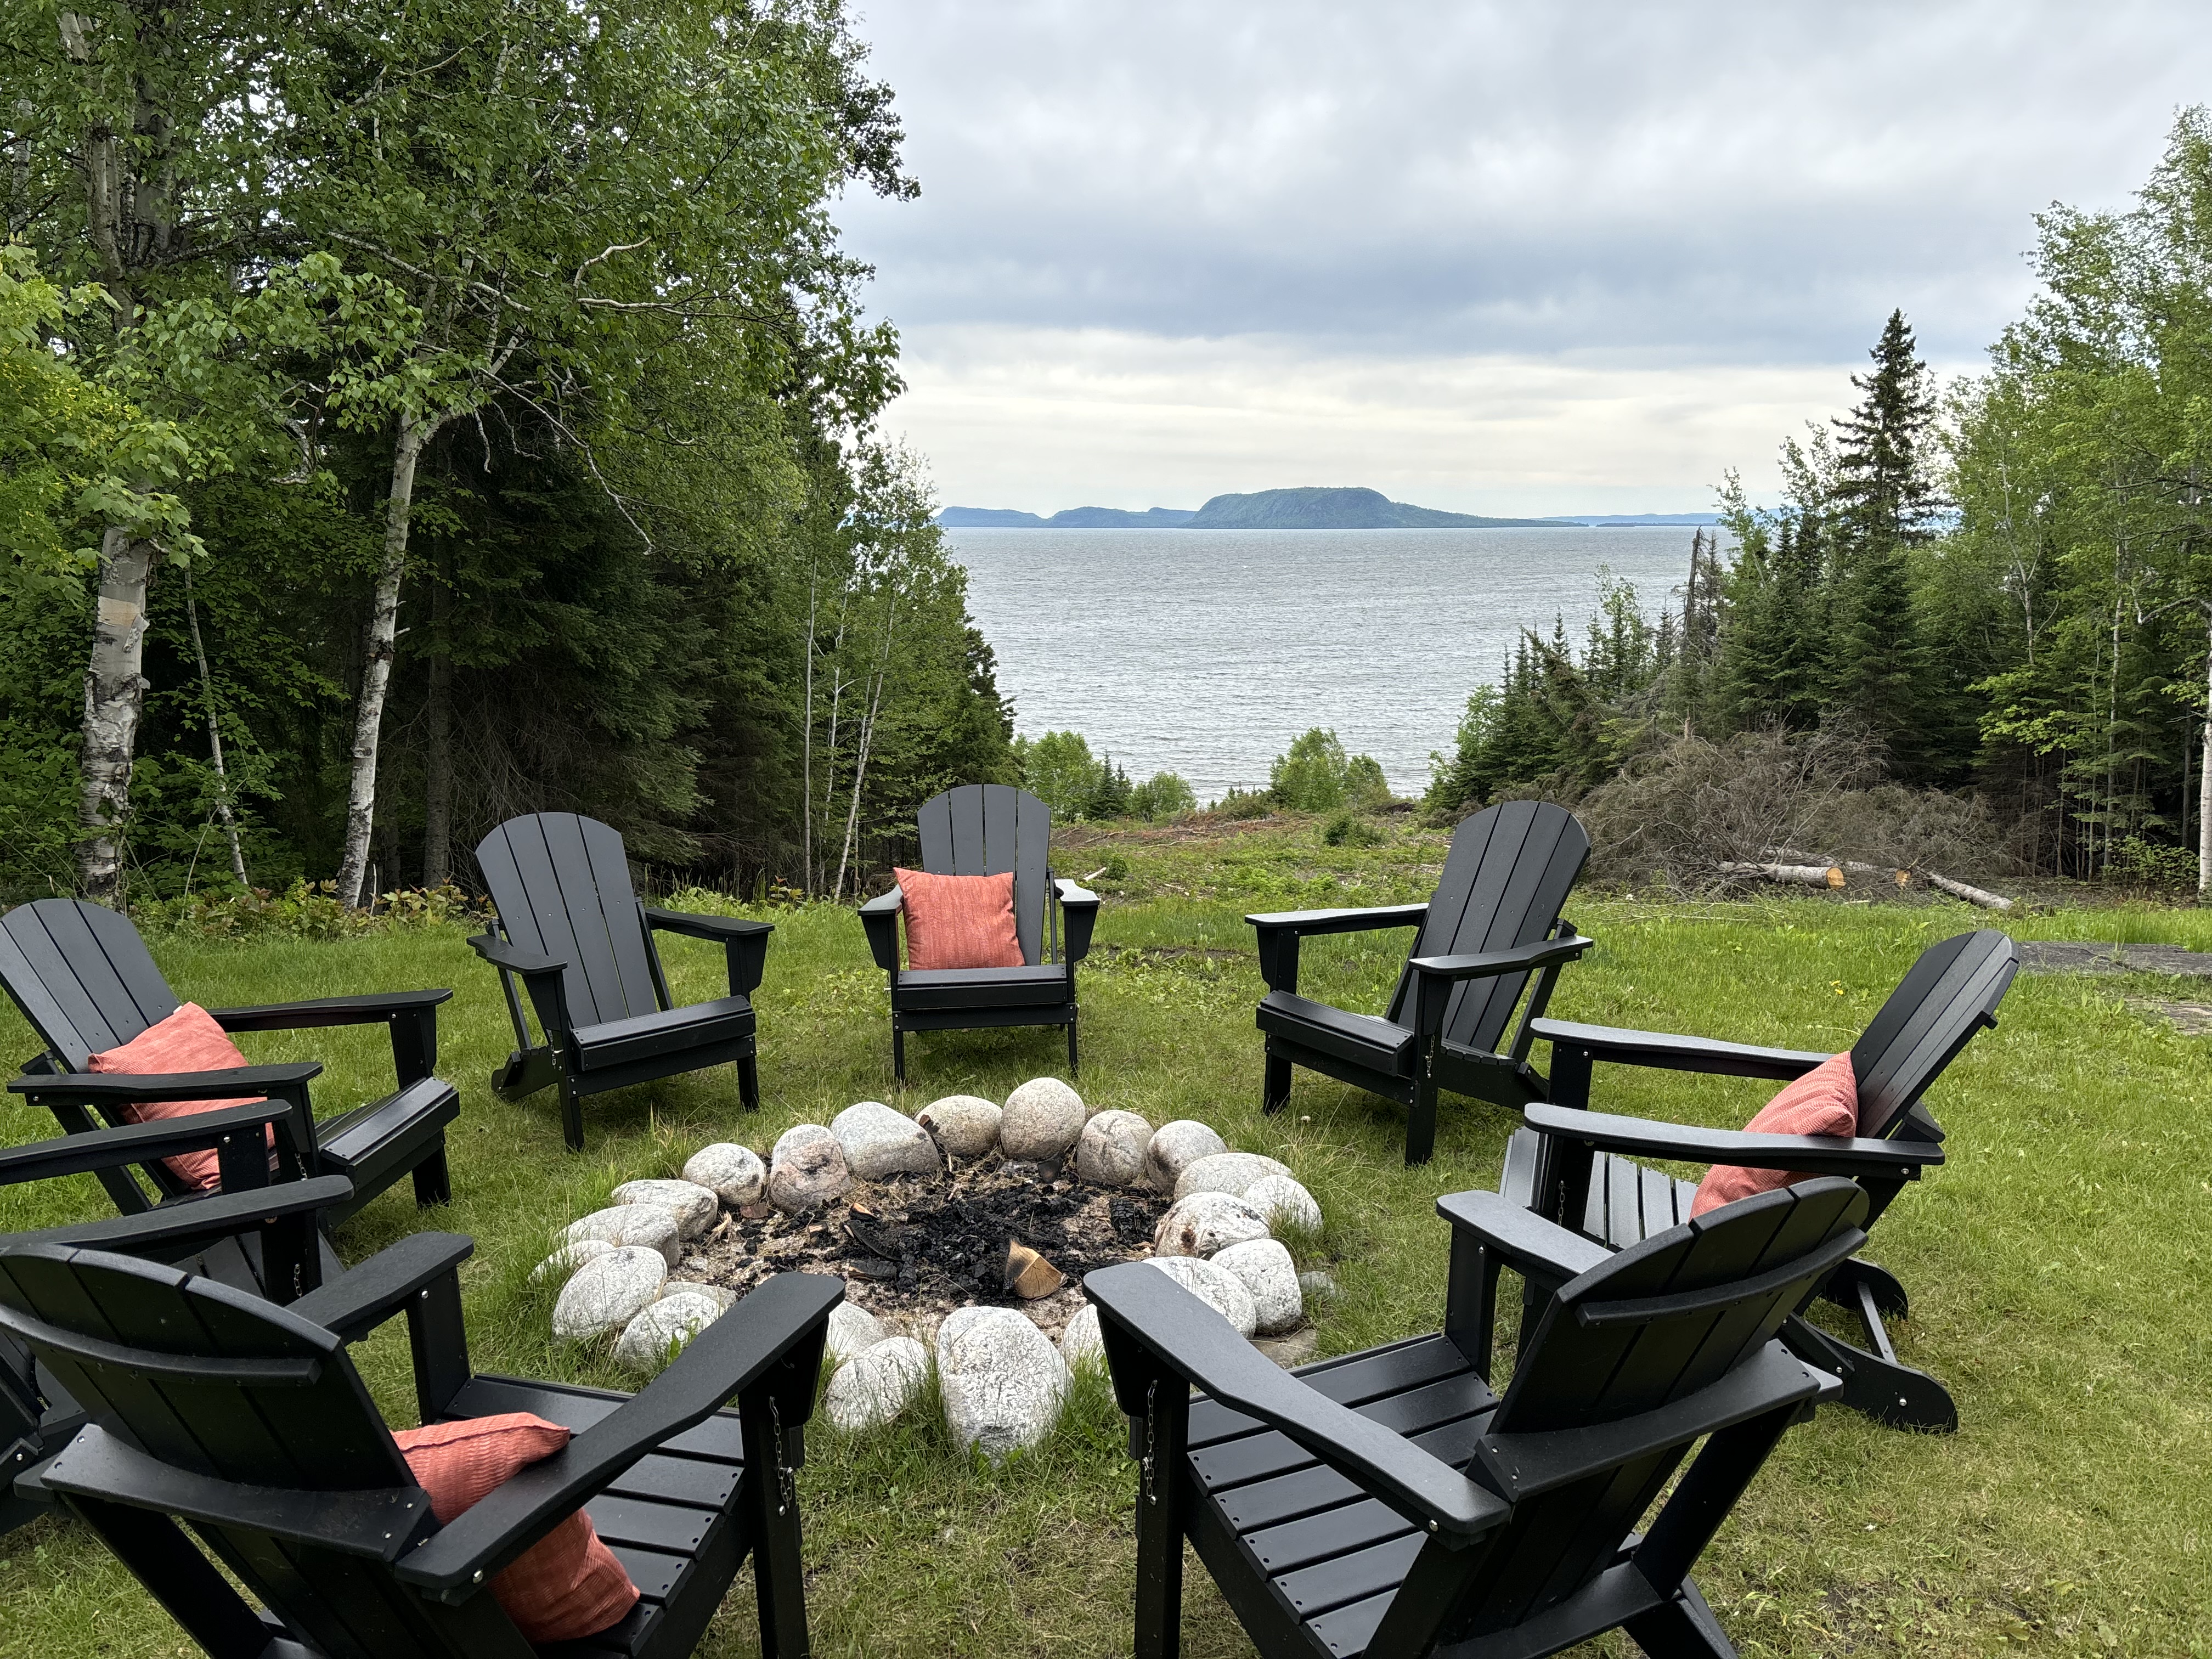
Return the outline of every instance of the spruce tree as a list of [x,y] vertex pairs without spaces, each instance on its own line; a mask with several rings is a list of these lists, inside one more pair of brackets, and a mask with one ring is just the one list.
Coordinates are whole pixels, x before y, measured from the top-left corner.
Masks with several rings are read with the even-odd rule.
[[1893,310],[1872,351],[1873,373],[1852,377],[1863,401],[1838,422],[1834,571],[1827,639],[1827,700],[1832,714],[1854,717],[1885,747],[1893,769],[1910,776],[1923,770],[1929,726],[1917,705],[1926,678],[1925,655],[1917,639],[1909,556],[1911,544],[1930,538],[1936,499],[1929,480],[1927,435],[1936,411],[1931,378],[1902,313]]

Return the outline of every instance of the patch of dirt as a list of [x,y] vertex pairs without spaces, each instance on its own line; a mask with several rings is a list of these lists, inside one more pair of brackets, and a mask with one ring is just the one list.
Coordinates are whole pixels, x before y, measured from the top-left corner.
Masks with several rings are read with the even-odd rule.
[[2146,998],[2130,997],[2126,999],[2128,1005],[2140,1012],[2170,1021],[2184,1036],[2212,1036],[2212,1004]]
[[2096,974],[2147,973],[2183,977],[2212,977],[2212,952],[2199,952],[2172,945],[2146,944],[2105,944],[2069,941],[2030,940],[2020,944],[2022,967],[2026,971]]
[[[849,1298],[900,1327],[931,1328],[942,1315],[966,1304],[1018,1307],[1054,1338],[1084,1304],[1079,1279],[1091,1269],[1150,1255],[1153,1231],[1170,1200],[1150,1188],[1108,1188],[1082,1183],[1063,1164],[1016,1162],[994,1154],[956,1170],[950,1179],[900,1176],[878,1183],[857,1183],[845,1199],[818,1212],[794,1216],[758,1206],[729,1216],[688,1252],[678,1274],[723,1285],[742,1294],[778,1271],[834,1272],[847,1280]],[[1010,1241],[1043,1255],[1066,1279],[1051,1296],[1028,1301],[1005,1287],[1002,1279]]]

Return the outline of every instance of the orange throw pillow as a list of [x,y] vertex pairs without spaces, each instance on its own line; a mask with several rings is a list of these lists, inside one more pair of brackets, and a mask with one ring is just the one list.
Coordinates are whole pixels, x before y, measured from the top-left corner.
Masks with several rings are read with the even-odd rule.
[[[1849,1052],[1834,1055],[1780,1091],[1746,1126],[1746,1133],[1850,1137],[1857,1132],[1856,1080]],[[1809,1174],[1717,1164],[1710,1169],[1697,1188],[1691,1212],[1692,1218],[1727,1203],[1814,1178]]]
[[[131,1075],[163,1075],[245,1067],[249,1062],[220,1024],[201,1006],[187,1001],[168,1016],[118,1048],[89,1055],[92,1072]],[[143,1122],[188,1116],[230,1107],[257,1103],[263,1096],[179,1102],[131,1103],[120,1108],[128,1121]],[[220,1155],[213,1148],[180,1154],[163,1161],[191,1189],[213,1191],[220,1185]],[[272,1130],[267,1132],[267,1142],[273,1150],[275,1142]]]
[[908,970],[1022,966],[1024,961],[1012,910],[1013,873],[968,877],[937,875],[895,867],[892,872],[902,892]]
[[[526,1639],[536,1644],[576,1639],[600,1632],[625,1616],[641,1595],[621,1563],[598,1535],[587,1515],[578,1510],[490,1579],[491,1593]],[[514,1413],[398,1431],[393,1437],[441,1525],[449,1523],[525,1467],[565,1448],[572,1431],[528,1413]]]

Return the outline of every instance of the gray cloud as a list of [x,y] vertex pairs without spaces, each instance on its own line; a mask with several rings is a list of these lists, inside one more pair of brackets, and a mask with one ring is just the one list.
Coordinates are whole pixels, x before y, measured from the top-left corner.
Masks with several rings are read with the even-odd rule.
[[840,212],[852,246],[879,265],[875,307],[903,325],[1109,329],[1168,337],[1261,335],[1310,340],[1316,352],[1595,354],[1608,363],[1843,362],[1860,356],[1890,306],[1904,305],[1933,356],[1959,362],[1975,356],[2026,297],[2033,214],[2053,200],[2118,205],[2155,161],[2176,106],[2212,95],[2212,38],[2197,8],[2175,4],[1602,4],[1012,3],[1010,0],[896,0],[862,22],[905,115],[923,198],[907,206],[852,198]]

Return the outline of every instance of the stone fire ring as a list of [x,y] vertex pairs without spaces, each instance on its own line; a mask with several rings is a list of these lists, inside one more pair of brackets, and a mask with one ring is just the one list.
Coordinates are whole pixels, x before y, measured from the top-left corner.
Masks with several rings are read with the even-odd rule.
[[[615,1188],[607,1206],[573,1223],[531,1278],[562,1281],[551,1318],[556,1340],[611,1342],[616,1361],[640,1373],[657,1372],[697,1332],[735,1304],[738,1292],[703,1279],[708,1241],[735,1239],[738,1218],[806,1215],[836,1204],[861,1183],[910,1176],[941,1179],[979,1166],[1042,1182],[1168,1197],[1146,1256],[1285,1364],[1311,1352],[1305,1301],[1335,1291],[1325,1272],[1300,1273],[1284,1238],[1310,1239],[1322,1224],[1319,1205],[1285,1165],[1261,1155],[1231,1152],[1212,1127],[1184,1119],[1155,1129],[1134,1112],[1091,1109],[1066,1082],[1042,1077],[1018,1087],[1001,1105],[972,1096],[949,1096],[910,1118],[878,1102],[856,1103],[825,1126],[802,1124],[783,1133],[765,1160],[744,1146],[721,1142],[699,1149],[676,1179],[638,1179]],[[923,1395],[933,1364],[955,1439],[995,1459],[1042,1440],[1056,1425],[1076,1369],[1105,1364],[1096,1308],[1081,1304],[1054,1339],[1020,1307],[956,1306],[930,1331],[927,1321],[883,1320],[851,1298],[830,1315],[824,1411],[840,1428],[856,1431],[889,1424]],[[1030,1270],[1048,1287],[1060,1281],[1049,1262]]]

